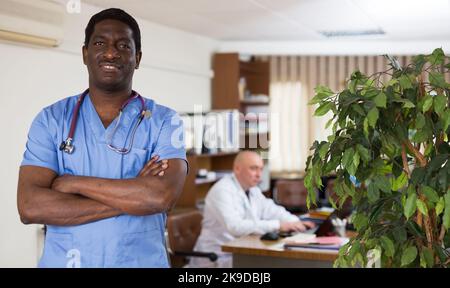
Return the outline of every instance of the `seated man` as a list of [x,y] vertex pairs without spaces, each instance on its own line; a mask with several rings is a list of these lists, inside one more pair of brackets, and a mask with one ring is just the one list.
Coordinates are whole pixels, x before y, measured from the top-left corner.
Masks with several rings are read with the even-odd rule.
[[285,232],[292,231],[304,231],[308,227],[313,227],[315,223],[307,222],[301,222],[298,217],[290,213],[284,208],[275,204],[272,200],[265,197],[259,187],[255,186],[261,181],[261,175],[263,168],[263,161],[257,153],[249,151],[243,151],[238,154],[234,162],[232,175],[224,177],[214,185],[208,193],[205,202],[204,215],[201,233],[193,250],[200,251],[216,252],[220,258],[215,262],[211,262],[207,259],[195,258],[191,259],[190,267],[232,267],[232,254],[221,252],[221,245],[239,237],[251,234],[263,234],[268,232],[279,231]]

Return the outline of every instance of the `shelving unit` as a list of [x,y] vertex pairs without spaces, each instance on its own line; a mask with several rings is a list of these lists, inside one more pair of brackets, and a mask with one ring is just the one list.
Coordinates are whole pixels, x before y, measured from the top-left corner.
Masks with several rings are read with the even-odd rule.
[[[251,114],[248,112],[257,111],[263,111],[269,113],[270,68],[269,61],[256,61],[252,58],[249,62],[241,61],[238,53],[216,53],[213,61],[214,77],[212,85],[213,92],[212,99],[212,109],[238,109],[242,114],[240,128],[240,138],[241,148],[268,153],[270,137],[270,132],[268,129],[268,117],[262,117],[257,113]],[[261,101],[261,95],[265,96],[269,101]],[[260,130],[263,126],[261,121],[265,121],[265,129]],[[250,99],[244,95],[258,96]],[[240,87],[244,81],[246,88]],[[269,165],[268,161],[265,161],[265,165]],[[268,195],[270,195],[269,191],[264,191]]]
[[211,179],[197,178],[198,169],[206,169],[209,171],[222,171],[229,170],[231,171],[234,159],[238,152],[227,152],[225,153],[203,154],[192,154],[188,155],[189,170],[182,193],[176,205],[176,209],[183,209],[190,208],[195,209],[199,207],[199,203],[201,204],[208,191],[214,183],[218,181],[221,178]]
[[[269,63],[267,62],[256,61],[252,60],[248,62],[241,61],[238,53],[219,53],[214,55],[213,67],[214,71],[212,105],[212,109],[238,109],[241,113],[245,115],[256,107],[260,110],[265,108],[267,112],[269,103],[265,101],[253,101],[245,98],[239,90],[241,79],[245,79],[244,81],[246,85],[244,90],[246,90],[248,95],[269,95],[270,80]],[[241,140],[245,144],[243,148],[248,149],[264,150],[269,147],[260,144],[268,144],[259,142],[260,133],[246,133],[244,127],[240,127],[244,130],[241,134]],[[250,147],[249,144],[253,139],[258,143],[257,147]],[[261,133],[263,137],[270,136],[268,132]],[[249,121],[247,118],[245,121]]]
[[[268,108],[269,103],[265,101],[248,100],[243,97],[242,93],[239,93],[239,84],[241,79],[245,79],[247,94],[252,95],[269,95],[269,80],[270,78],[268,62],[251,61],[247,62],[241,61],[237,53],[218,53],[214,55],[213,65],[214,75],[212,83],[212,110],[236,109],[244,115],[250,110],[255,108],[260,109]],[[234,152],[220,152],[212,154],[192,154],[188,155],[188,159],[190,166],[189,171],[182,194],[179,199],[176,205],[176,209],[180,210],[201,208],[201,204],[210,188],[219,179],[200,179],[195,177],[200,169],[206,169],[209,171],[221,171],[228,170],[231,172],[234,159],[238,151]],[[268,145],[267,141],[261,141],[261,139],[267,140],[269,136],[269,132],[263,133],[249,133],[244,126],[240,125],[240,141],[246,145],[240,145],[241,148],[267,151]],[[258,118],[248,120],[248,123],[253,122],[257,124]],[[256,147],[249,147],[248,143],[257,143]]]

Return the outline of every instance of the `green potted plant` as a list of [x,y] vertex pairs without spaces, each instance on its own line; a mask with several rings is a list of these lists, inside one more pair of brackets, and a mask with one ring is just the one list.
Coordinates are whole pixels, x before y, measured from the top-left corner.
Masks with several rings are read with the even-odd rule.
[[[332,133],[326,141],[316,142],[311,146],[312,154],[308,157],[305,184],[308,190],[308,207],[316,202],[316,191],[322,184],[321,176],[336,174],[335,185],[336,203],[330,198],[333,206],[338,209],[350,198],[354,209],[351,220],[358,234],[341,248],[334,266],[339,267],[366,266],[371,260],[369,255],[378,255],[380,267],[448,267],[450,263],[450,253],[446,250],[450,245],[450,166],[450,147],[449,142],[450,120],[450,84],[445,81],[445,74],[450,72],[450,64],[442,49],[435,49],[431,55],[416,55],[408,66],[401,68],[395,58],[389,57],[391,69],[366,76],[356,70],[346,83],[346,89],[336,93],[324,86],[315,87],[316,94],[309,104],[319,104],[315,116],[322,116],[331,111],[333,116],[326,125],[332,128]],[[384,83],[381,76],[388,73],[390,79]]]

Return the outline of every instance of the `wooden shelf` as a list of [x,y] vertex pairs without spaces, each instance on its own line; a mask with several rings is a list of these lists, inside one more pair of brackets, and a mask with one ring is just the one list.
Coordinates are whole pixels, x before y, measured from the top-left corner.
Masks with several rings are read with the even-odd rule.
[[241,100],[240,103],[241,105],[248,106],[254,105],[256,106],[260,106],[269,105],[269,102],[259,101],[251,101]]
[[239,109],[241,113],[247,105],[268,105],[268,103],[261,101],[246,101],[240,98],[238,86],[240,79],[244,78],[246,82],[246,89],[252,95],[269,95],[270,85],[270,66],[268,61],[251,61],[247,62],[239,61],[239,53],[218,53],[214,55],[213,63],[214,75],[212,86],[212,109]]
[[254,62],[250,61],[250,62],[239,61],[239,68],[241,73],[244,74],[267,75],[266,74],[268,73],[267,69],[265,69],[264,63],[260,62]]
[[192,154],[192,155],[197,157],[200,158],[217,157],[220,157],[234,155],[238,155],[236,154],[240,151],[237,151],[233,152],[222,152],[214,153],[196,154]]
[[200,178],[196,178],[195,181],[195,185],[201,185],[214,183],[218,181],[219,180],[218,178],[212,179]]
[[270,136],[270,133],[268,132],[251,132],[245,131],[247,132],[240,132],[240,135],[245,136],[243,135],[248,136],[252,136],[259,137],[261,135]]
[[232,173],[232,170],[228,170],[226,171],[213,171],[211,172],[216,172],[216,176],[214,179],[200,178],[196,178],[195,180],[195,184],[198,185],[209,184],[214,183],[218,181],[222,178]]

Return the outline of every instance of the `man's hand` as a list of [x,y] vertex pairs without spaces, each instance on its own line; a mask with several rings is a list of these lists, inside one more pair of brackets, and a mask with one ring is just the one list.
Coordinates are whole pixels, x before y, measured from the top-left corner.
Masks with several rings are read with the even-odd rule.
[[308,221],[303,221],[305,222],[300,221],[297,221],[293,222],[281,222],[280,225],[280,231],[283,232],[292,232],[290,231],[298,232],[302,232],[306,230],[306,228],[311,228],[315,227],[315,223]]
[[157,162],[160,156],[156,155],[155,156],[151,158],[149,162],[147,162],[139,173],[138,176],[139,177],[150,175],[155,176],[164,176],[165,171],[168,167],[168,160],[164,160]]
[[[139,171],[138,177],[142,177],[150,175],[155,176],[164,176],[165,169],[168,169],[168,160],[164,160],[157,162],[160,157],[156,155],[149,160],[144,166],[140,172]],[[51,188],[57,191],[64,193],[68,193],[77,194],[78,192],[73,184],[77,181],[77,176],[69,175],[64,175],[56,178],[53,182]]]

